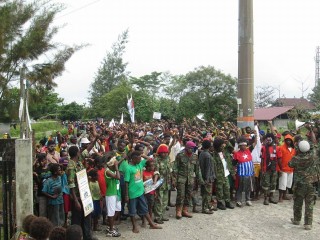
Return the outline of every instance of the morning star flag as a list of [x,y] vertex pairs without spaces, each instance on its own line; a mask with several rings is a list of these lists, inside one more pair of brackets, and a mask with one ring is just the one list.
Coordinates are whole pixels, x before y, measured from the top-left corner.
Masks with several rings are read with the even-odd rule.
[[134,102],[132,96],[132,94],[130,98],[129,99],[127,95],[128,100],[127,105],[130,116],[131,121],[133,124],[134,120],[134,116],[135,112],[134,107]]

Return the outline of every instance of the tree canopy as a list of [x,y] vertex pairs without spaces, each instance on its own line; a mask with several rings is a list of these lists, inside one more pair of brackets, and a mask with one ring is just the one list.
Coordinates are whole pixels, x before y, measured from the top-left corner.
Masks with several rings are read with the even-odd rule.
[[[83,46],[68,46],[64,44],[53,42],[53,37],[58,33],[59,27],[53,26],[53,21],[56,14],[63,10],[63,6],[58,4],[52,3],[50,0],[29,2],[16,0],[2,0],[0,7],[0,116],[4,116],[4,113],[9,111],[7,103],[10,99],[13,87],[16,86],[20,75],[20,69],[26,65],[26,77],[32,89],[41,86],[51,89],[56,86],[54,79],[62,74],[65,68],[66,61],[68,61],[75,51],[79,50]],[[14,117],[12,115],[9,119]]]
[[269,107],[274,104],[275,101],[274,96],[274,88],[271,86],[266,85],[264,86],[257,86],[255,89],[254,100],[255,104],[255,108],[262,108]]
[[110,52],[108,52],[97,72],[95,77],[91,85],[90,96],[90,104],[93,105],[104,95],[110,92],[114,88],[127,78],[128,74],[126,71],[127,63],[125,63],[123,59],[123,55],[125,52],[126,43],[128,42],[128,29],[118,36],[118,40],[113,44]]

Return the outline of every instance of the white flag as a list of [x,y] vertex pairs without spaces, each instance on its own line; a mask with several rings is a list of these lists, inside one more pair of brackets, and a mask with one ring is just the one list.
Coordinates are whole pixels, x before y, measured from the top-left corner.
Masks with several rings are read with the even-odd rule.
[[24,102],[23,98],[20,98],[19,114],[19,118],[21,122],[23,110],[24,106]]
[[123,114],[122,112],[121,117],[119,124],[123,124],[124,123]]
[[131,94],[131,96],[128,100],[127,105],[130,116],[131,121],[133,124],[134,120],[134,113],[135,115],[134,106],[134,102],[132,96]]
[[114,119],[112,119],[109,124],[109,128],[110,128],[115,126],[115,122]]

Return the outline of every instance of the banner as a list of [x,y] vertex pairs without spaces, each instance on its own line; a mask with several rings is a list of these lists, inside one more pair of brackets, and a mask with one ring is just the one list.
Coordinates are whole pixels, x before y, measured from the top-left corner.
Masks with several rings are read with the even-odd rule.
[[89,186],[88,181],[86,170],[87,169],[84,169],[76,173],[78,186],[83,207],[85,217],[90,214],[93,210],[93,202]]
[[153,185],[153,180],[152,178],[147,180],[143,183],[144,185],[145,190],[145,194],[146,194],[156,189],[161,186],[163,182],[163,178],[161,178],[154,184]]
[[160,120],[161,118],[161,113],[159,112],[154,112],[153,115],[153,119],[157,119]]

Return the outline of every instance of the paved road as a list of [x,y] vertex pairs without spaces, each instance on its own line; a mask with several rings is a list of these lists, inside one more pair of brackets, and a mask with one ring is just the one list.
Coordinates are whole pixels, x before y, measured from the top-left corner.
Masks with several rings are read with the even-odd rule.
[[[274,205],[264,206],[261,200],[257,202],[254,202],[252,207],[245,206],[242,208],[229,209],[224,211],[220,210],[216,211],[213,215],[207,215],[199,213],[195,214],[192,219],[183,218],[182,220],[175,220],[175,209],[171,207],[168,212],[170,221],[162,225],[164,229],[158,230],[144,229],[140,227],[140,233],[136,234],[131,232],[131,223],[129,219],[121,223],[118,230],[122,233],[121,239],[154,239],[152,240],[163,239],[167,240],[176,239],[228,239],[266,239],[315,240],[320,240],[320,199],[314,208],[314,222],[312,231],[307,231],[303,229],[303,225],[295,226],[291,224],[290,219],[292,216],[292,200]],[[105,239],[105,232],[100,232],[95,235],[101,239]]]

